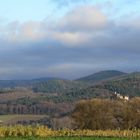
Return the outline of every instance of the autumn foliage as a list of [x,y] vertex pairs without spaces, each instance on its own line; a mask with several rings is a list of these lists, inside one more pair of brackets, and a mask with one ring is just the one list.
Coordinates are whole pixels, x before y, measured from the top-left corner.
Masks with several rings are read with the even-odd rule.
[[73,118],[75,123],[74,124],[75,128],[82,129],[102,130],[111,129],[137,129],[135,128],[139,129],[140,127],[140,98],[134,98],[128,101],[118,100],[108,100],[102,99],[84,100],[79,102],[76,106],[74,111],[72,115],[72,119]]

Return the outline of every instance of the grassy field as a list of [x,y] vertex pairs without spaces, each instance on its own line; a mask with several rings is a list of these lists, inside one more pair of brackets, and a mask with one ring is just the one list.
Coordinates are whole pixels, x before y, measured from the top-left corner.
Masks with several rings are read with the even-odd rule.
[[33,137],[29,137],[25,138],[21,137],[10,137],[6,138],[0,138],[0,140],[139,140],[139,138],[106,138],[92,137],[59,137],[49,138],[45,138],[35,137],[37,138]]
[[47,117],[47,115],[0,115],[0,119],[3,123],[4,124],[13,124],[17,122],[17,121],[21,121],[26,120],[26,121],[31,120],[39,120],[45,117]]

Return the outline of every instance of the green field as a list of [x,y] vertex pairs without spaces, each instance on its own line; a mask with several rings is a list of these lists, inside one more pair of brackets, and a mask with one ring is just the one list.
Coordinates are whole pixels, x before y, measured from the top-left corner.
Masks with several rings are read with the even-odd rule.
[[0,138],[0,140],[139,140],[139,138],[106,138],[92,137],[60,137],[48,138],[44,138],[36,137],[38,138],[32,137],[23,138],[21,137],[10,137],[8,138]]

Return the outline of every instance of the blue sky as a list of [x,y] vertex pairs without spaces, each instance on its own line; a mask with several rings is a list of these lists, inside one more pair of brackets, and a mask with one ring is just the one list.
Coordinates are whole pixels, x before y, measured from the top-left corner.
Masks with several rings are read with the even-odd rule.
[[140,71],[140,66],[139,62],[140,58],[140,48],[139,46],[140,42],[139,38],[140,34],[140,0],[0,0],[0,66],[1,64],[0,73],[0,79],[15,79],[45,77],[59,77],[73,79],[99,71],[109,69],[115,69],[128,72],[136,71]]
[[[101,6],[103,7],[102,10],[106,13],[110,13],[111,16],[110,18],[115,17],[117,17],[129,14],[132,12],[140,12],[140,7],[139,9],[140,1],[138,0],[94,0],[35,0],[37,1],[31,0],[0,0],[1,5],[0,6],[0,17],[6,20],[7,22],[15,20],[19,20],[20,22],[24,22],[30,20],[42,20],[53,15],[55,19],[65,14],[65,12],[66,12],[79,5],[85,5],[85,4]],[[111,15],[110,11],[111,12],[113,13]]]

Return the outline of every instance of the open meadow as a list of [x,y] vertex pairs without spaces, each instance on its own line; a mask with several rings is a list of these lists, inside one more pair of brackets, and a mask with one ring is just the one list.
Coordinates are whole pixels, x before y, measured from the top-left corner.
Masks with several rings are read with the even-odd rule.
[[13,125],[11,124],[15,124],[21,121],[36,121],[44,118],[48,116],[46,115],[37,115],[28,114],[24,115],[0,115],[0,120],[2,124],[6,124],[6,125],[8,124]]

